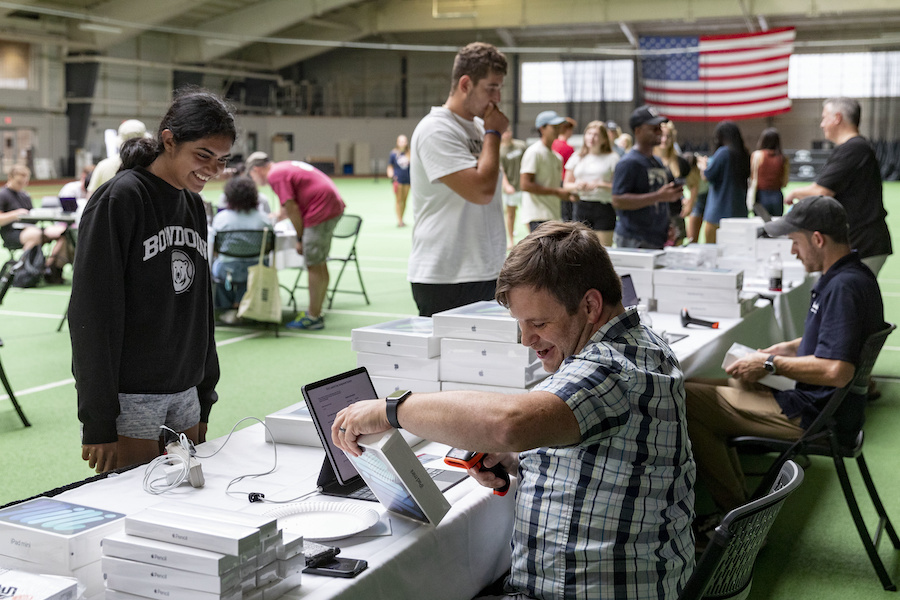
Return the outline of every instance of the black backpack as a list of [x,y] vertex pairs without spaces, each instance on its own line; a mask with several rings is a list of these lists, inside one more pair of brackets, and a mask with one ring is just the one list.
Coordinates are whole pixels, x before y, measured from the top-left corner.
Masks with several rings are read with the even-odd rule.
[[21,257],[12,268],[13,276],[13,286],[23,288],[28,288],[37,286],[43,275],[45,268],[45,259],[39,244],[24,252]]

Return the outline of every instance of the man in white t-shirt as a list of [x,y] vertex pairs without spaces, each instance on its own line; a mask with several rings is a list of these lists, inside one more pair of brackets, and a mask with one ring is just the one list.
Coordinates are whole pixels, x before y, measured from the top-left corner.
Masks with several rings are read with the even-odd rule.
[[542,138],[529,147],[523,155],[520,173],[521,188],[523,192],[522,220],[533,231],[544,222],[554,220],[561,220],[561,206],[560,201],[571,202],[577,201],[578,197],[574,192],[574,186],[565,186],[562,182],[563,162],[561,156],[551,148],[558,135],[558,126],[567,120],[553,111],[543,111],[537,116],[535,124]]
[[445,105],[433,109],[416,127],[411,140],[411,189],[414,223],[408,277],[420,315],[425,316],[481,300],[493,300],[497,277],[505,258],[505,228],[503,220],[499,155],[500,138],[508,125],[508,119],[499,109],[500,91],[507,68],[506,58],[493,45],[477,42],[466,46],[459,51],[454,62],[451,91]]

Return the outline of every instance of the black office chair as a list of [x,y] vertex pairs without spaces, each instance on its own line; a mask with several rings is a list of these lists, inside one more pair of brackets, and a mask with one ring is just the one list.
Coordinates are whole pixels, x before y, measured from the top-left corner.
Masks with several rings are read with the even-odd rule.
[[[780,452],[778,457],[768,471],[753,496],[757,496],[776,475],[784,462],[798,455],[828,456],[832,458],[848,508],[871,563],[885,590],[896,591],[896,587],[878,554],[877,547],[883,532],[887,533],[895,549],[900,549],[900,540],[887,514],[873,481],[862,452],[863,432],[859,431],[853,441],[842,440],[836,429],[835,413],[850,392],[865,396],[871,371],[888,335],[897,327],[889,322],[883,329],[870,336],[864,344],[853,379],[848,385],[835,391],[820,414],[796,441],[784,440],[753,436],[739,436],[728,441],[740,451],[761,452]],[[844,460],[855,458],[862,478],[879,519],[874,534],[870,535],[851,484]]]
[[755,560],[785,500],[803,481],[803,470],[794,462],[789,460],[784,462],[770,490],[765,496],[730,511],[716,528],[713,536],[699,560],[691,577],[677,600],[699,600],[703,598],[730,599],[746,598],[750,590]]
[[[31,425],[18,402],[6,375],[1,362],[0,363],[0,380],[20,419],[25,427],[30,427]],[[3,264],[2,268],[0,268],[0,305],[12,284],[13,272],[15,261],[11,260]],[[3,343],[0,339],[0,348],[3,348]]]
[[[270,255],[274,251],[276,236],[272,230],[265,229],[263,230],[237,230],[217,231],[214,240],[214,250],[216,254],[238,258],[249,258],[258,259],[261,252],[266,255]],[[227,281],[213,278],[214,285],[225,285]],[[278,335],[278,324],[274,323],[276,335]],[[265,248],[262,247],[265,242]]]
[[[336,226],[332,237],[336,240],[347,240],[345,244],[338,243],[342,248],[346,247],[348,252],[335,254],[335,247],[332,248],[332,254],[327,258],[327,262],[341,262],[341,268],[327,294],[328,298],[328,309],[332,307],[334,297],[337,292],[362,295],[367,305],[370,304],[364,285],[357,257],[356,245],[363,219],[359,216],[343,214]],[[338,289],[341,278],[347,266],[351,262],[355,265],[360,286],[360,290]],[[296,290],[308,288],[299,285],[304,270],[302,268],[298,273],[293,286],[290,290],[285,287],[289,294],[289,303],[296,312],[297,309],[295,294]]]

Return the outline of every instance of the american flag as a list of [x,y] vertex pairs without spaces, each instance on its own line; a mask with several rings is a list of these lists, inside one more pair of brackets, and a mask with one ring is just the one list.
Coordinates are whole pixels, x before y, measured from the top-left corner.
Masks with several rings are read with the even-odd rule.
[[749,119],[774,115],[790,111],[791,103],[788,94],[788,67],[795,37],[795,28],[782,28],[759,33],[681,37],[649,36],[640,38],[645,102],[670,119],[686,121],[712,121]]

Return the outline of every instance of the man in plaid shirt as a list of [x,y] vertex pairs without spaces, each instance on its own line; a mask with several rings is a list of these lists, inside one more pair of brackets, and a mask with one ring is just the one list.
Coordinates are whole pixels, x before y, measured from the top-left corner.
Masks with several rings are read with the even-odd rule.
[[[354,454],[361,453],[355,439],[364,434],[380,432],[399,425],[422,437],[461,448],[490,451],[484,466],[501,464],[518,479],[511,570],[504,587],[505,597],[546,599],[593,598],[660,600],[678,597],[694,566],[693,521],[695,468],[686,426],[683,375],[674,353],[654,332],[640,324],[636,310],[622,307],[620,281],[595,234],[580,223],[547,222],[518,244],[508,256],[497,282],[497,298],[519,322],[523,344],[533,348],[551,376],[526,393],[446,392],[408,395],[403,403],[392,407],[384,400],[358,402],[337,414],[332,433],[335,444]],[[487,487],[499,487],[505,482],[491,473],[470,468],[469,474]]]

